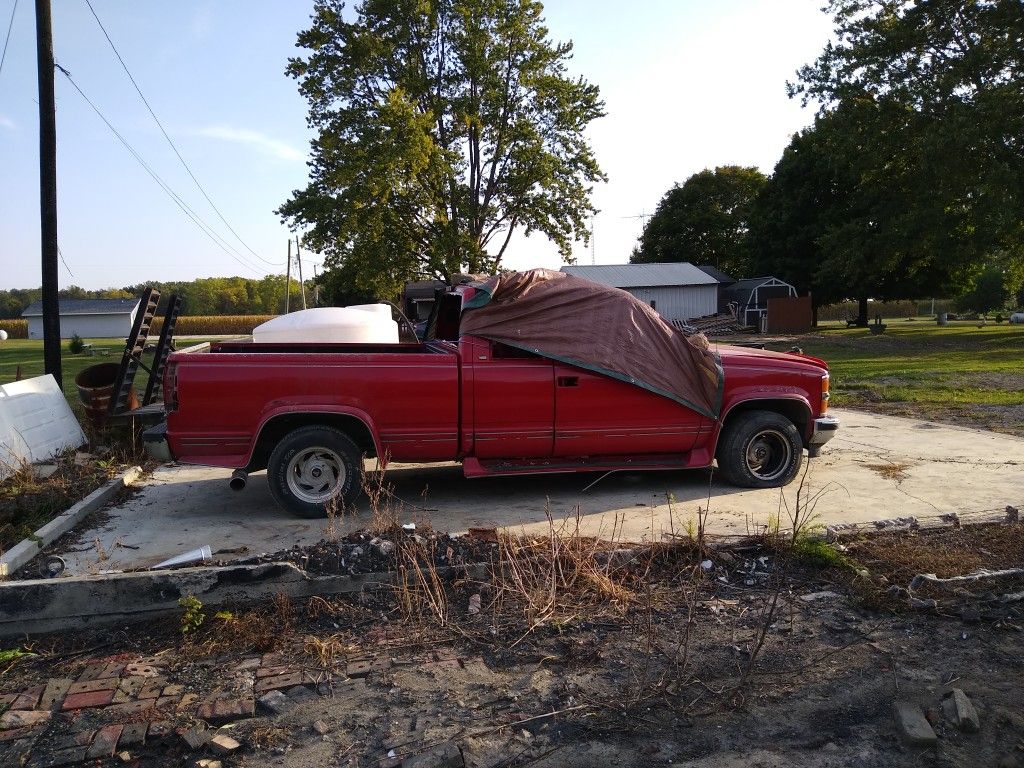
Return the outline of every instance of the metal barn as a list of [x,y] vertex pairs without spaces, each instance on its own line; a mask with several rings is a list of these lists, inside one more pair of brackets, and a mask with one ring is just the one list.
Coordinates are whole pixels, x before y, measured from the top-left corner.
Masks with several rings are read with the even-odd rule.
[[684,262],[637,264],[573,266],[563,267],[561,271],[596,282],[625,290],[652,307],[667,320],[677,320],[684,321],[716,314],[718,302],[718,281],[692,264]]
[[[137,299],[103,299],[97,300],[59,299],[60,331],[61,338],[71,338],[75,333],[83,338],[126,338],[130,333],[141,300]],[[28,334],[30,339],[43,339],[42,301],[37,301],[28,306],[21,315],[28,321]]]

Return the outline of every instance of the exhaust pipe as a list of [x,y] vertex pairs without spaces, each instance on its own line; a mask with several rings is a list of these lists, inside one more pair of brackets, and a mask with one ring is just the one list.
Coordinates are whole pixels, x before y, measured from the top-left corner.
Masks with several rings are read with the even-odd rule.
[[229,483],[229,487],[234,491],[240,491],[244,489],[247,483],[247,472],[241,469],[235,469],[232,474]]

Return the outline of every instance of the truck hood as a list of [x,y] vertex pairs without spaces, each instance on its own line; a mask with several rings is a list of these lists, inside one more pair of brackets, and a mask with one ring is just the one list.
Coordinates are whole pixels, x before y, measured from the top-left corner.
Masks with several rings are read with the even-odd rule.
[[795,363],[817,371],[828,371],[828,366],[824,361],[807,355],[792,353],[786,353],[741,346],[724,344],[716,345],[711,345],[719,354],[723,367],[727,368],[733,366],[753,366],[762,367],[775,365],[782,368],[791,368]]

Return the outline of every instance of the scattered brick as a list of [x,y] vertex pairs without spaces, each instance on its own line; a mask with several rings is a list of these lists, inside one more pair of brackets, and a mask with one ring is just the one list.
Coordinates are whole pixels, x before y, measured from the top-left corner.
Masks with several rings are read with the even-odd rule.
[[256,693],[260,693],[275,689],[288,688],[301,684],[303,681],[303,676],[301,672],[293,672],[270,677],[266,677],[256,682],[254,689]]
[[255,710],[255,702],[253,698],[225,699],[212,699],[203,703],[197,711],[196,716],[201,719],[212,722],[230,721],[242,718],[253,717]]
[[98,678],[87,681],[77,682],[70,685],[67,691],[68,695],[108,690],[113,691],[118,688],[118,678]]
[[209,743],[214,752],[219,755],[227,755],[236,751],[241,747],[241,743],[229,736],[225,734],[218,733],[211,738]]
[[0,731],[0,743],[4,743],[21,739],[31,736],[36,731],[36,726],[29,726],[17,727]]
[[14,699],[10,706],[10,710],[32,710],[36,708],[39,703],[40,699],[45,688],[45,685],[38,685],[24,691]]
[[245,671],[258,668],[262,662],[259,657],[254,657],[243,660],[235,668],[236,671]]
[[143,663],[132,663],[125,666],[123,674],[127,676],[133,676],[147,678],[154,678],[159,677],[161,673],[161,669],[155,666]]
[[107,665],[105,664],[92,664],[87,666],[83,672],[78,678],[78,682],[84,682],[97,679],[103,676],[103,672]]
[[87,758],[107,758],[112,757],[115,753],[118,741],[121,735],[124,725],[117,724],[103,727],[97,733],[92,743],[87,752]]
[[952,688],[952,698],[954,710],[954,718],[958,726],[962,731],[974,733],[980,731],[980,720],[976,710],[966,693],[961,688]]
[[148,727],[148,723],[129,723],[124,726],[118,742],[118,747],[122,748],[133,746],[140,746],[145,744]]
[[89,747],[96,732],[95,730],[86,730],[74,733],[56,741],[53,746],[57,750],[69,749],[75,747]]
[[196,768],[222,768],[222,762],[219,760],[206,758],[196,761]]
[[322,736],[327,735],[331,730],[330,726],[326,722],[322,720],[315,720],[312,724],[312,729],[318,734]]
[[298,703],[316,698],[316,694],[314,692],[304,685],[297,685],[287,690],[286,693],[291,700]]
[[157,700],[153,699],[130,701],[118,704],[113,704],[105,708],[104,712],[112,716],[119,717],[126,717],[147,711],[153,708]]
[[172,696],[177,697],[181,696],[184,692],[184,687],[181,685],[167,685],[162,690],[161,696],[166,697]]
[[270,652],[263,654],[261,662],[263,666],[272,666],[281,665],[284,660],[283,654],[275,651],[276,652]]
[[48,768],[55,768],[59,766],[67,765],[81,762],[86,759],[87,747],[76,747],[68,749],[54,752],[38,765]]
[[283,714],[291,709],[295,706],[294,702],[280,690],[274,690],[265,694],[259,698],[259,704],[266,709],[278,715]]
[[0,729],[4,730],[27,727],[32,727],[43,724],[50,719],[51,713],[46,711],[18,710],[10,710],[0,715]]
[[0,712],[4,711],[18,696],[18,694],[0,694]]
[[65,698],[61,707],[62,711],[66,711],[86,708],[103,707],[108,705],[112,702],[114,690],[101,690],[70,695]]
[[159,698],[164,687],[162,683],[153,682],[149,682],[142,687],[136,695],[140,699],[155,699]]
[[372,670],[373,663],[368,660],[362,660],[347,663],[346,673],[349,678],[365,678]]
[[204,728],[180,728],[177,732],[179,735],[191,749],[196,750],[204,746],[210,740],[210,733]]
[[155,707],[156,709],[167,710],[175,709],[180,701],[180,697],[176,696],[162,696],[156,700]]
[[895,701],[893,707],[897,725],[903,737],[908,743],[921,746],[934,745],[937,741],[937,736],[925,717],[920,707],[912,702],[902,701]]
[[255,675],[257,679],[278,676],[295,672],[293,668],[282,666],[263,666],[256,670]]
[[149,723],[147,734],[147,739],[157,741],[165,739],[172,733],[172,727],[170,723],[166,721],[155,721]]
[[198,695],[189,693],[182,696],[177,708],[177,712],[183,712],[194,706],[198,699]]
[[122,663],[110,663],[105,666],[103,672],[102,677],[119,677],[125,669],[126,665]]
[[49,680],[45,687],[39,703],[38,708],[42,710],[52,710],[58,707],[58,706],[66,695],[72,682],[71,678],[54,678]]
[[403,768],[454,768],[464,766],[464,762],[461,751],[455,743],[449,742],[431,748],[427,751],[403,760],[401,764]]

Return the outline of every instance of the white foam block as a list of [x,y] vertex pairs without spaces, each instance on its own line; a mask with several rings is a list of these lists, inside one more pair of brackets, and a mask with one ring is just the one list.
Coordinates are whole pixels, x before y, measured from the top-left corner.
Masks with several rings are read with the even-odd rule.
[[77,420],[51,374],[0,386],[0,479],[7,477],[22,464],[48,460],[65,449],[82,446],[87,440]]

